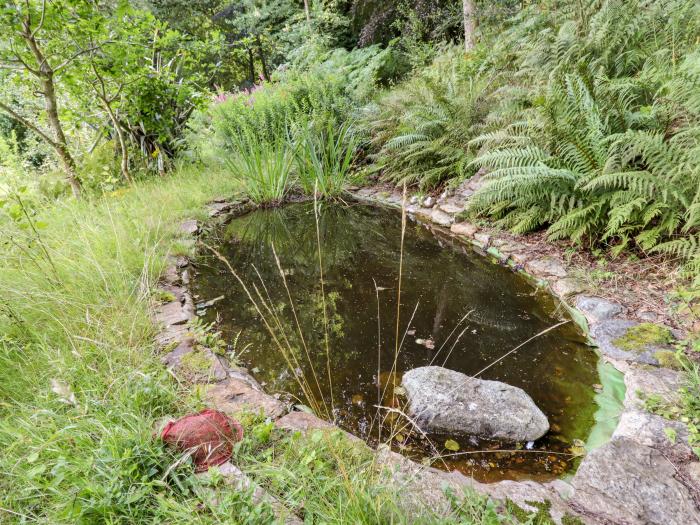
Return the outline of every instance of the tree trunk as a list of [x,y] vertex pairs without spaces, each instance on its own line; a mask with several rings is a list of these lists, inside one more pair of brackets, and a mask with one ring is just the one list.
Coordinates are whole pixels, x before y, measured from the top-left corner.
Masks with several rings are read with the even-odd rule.
[[57,152],[64,166],[67,180],[75,197],[79,197],[81,192],[81,185],[76,175],[76,164],[69,150],[64,132],[58,114],[54,81],[54,72],[39,47],[34,35],[29,26],[29,22],[26,20],[22,34],[38,65],[38,70],[31,71],[38,77],[41,88],[41,92],[45,102],[45,108],[49,123],[54,135],[54,140],[51,144]]
[[129,158],[128,149],[124,133],[116,116],[113,111],[109,102],[104,101],[111,121],[115,129],[121,154],[120,170],[123,178],[125,179],[127,183],[132,184],[132,181],[129,170]]
[[311,23],[310,10],[309,4],[309,0],[304,0],[304,7],[307,23],[310,27]]
[[266,82],[270,80],[268,71],[261,42],[259,35],[256,35],[256,40],[259,57],[261,62],[263,78]]
[[475,8],[473,0],[463,0],[463,11],[464,33],[465,37],[464,41],[465,45],[465,51],[469,52],[472,50],[475,44]]
[[256,84],[255,71],[254,57],[252,49],[249,47],[247,48],[248,56],[248,61],[249,71],[251,86],[253,86]]

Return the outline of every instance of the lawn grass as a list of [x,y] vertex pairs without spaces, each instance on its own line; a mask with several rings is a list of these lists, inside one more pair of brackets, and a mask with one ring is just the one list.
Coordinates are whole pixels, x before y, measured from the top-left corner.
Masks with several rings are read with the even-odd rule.
[[[135,187],[85,201],[63,200],[13,221],[2,219],[4,249],[0,255],[0,470],[0,523],[270,523],[270,511],[253,504],[249,493],[230,490],[213,499],[189,466],[152,436],[162,418],[181,415],[202,406],[195,389],[177,382],[160,364],[149,314],[150,296],[170,251],[188,249],[177,230],[183,218],[205,218],[204,204],[212,198],[237,194],[236,182],[224,173],[187,168],[170,177],[139,183]],[[313,438],[275,436],[262,421],[250,427],[237,457],[258,480],[315,523],[411,523],[416,517],[401,512],[392,488],[366,473],[369,457],[353,454],[343,445],[321,443]],[[469,523],[496,523],[508,518],[498,516],[485,499],[470,494]],[[336,474],[340,467],[350,474],[342,478]]]

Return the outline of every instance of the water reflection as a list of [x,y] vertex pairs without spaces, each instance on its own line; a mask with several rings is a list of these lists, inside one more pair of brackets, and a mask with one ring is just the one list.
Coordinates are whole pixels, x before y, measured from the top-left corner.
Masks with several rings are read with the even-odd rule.
[[[320,255],[323,262],[325,294],[321,293],[319,250],[313,205],[297,204],[281,208],[256,211],[237,219],[215,234],[221,250],[246,283],[256,283],[261,296],[269,303],[280,328],[299,360],[290,371],[239,284],[218,260],[207,256],[201,258],[193,290],[201,300],[226,296],[206,312],[207,319],[221,318],[221,329],[232,338],[242,329],[239,346],[250,344],[250,350],[240,358],[272,392],[285,392],[304,398],[294,374],[311,378],[313,368],[319,381],[309,381],[318,403],[333,398],[339,425],[371,442],[378,438],[378,425],[371,425],[378,401],[398,405],[401,401],[389,387],[383,400],[378,400],[378,386],[399,384],[401,372],[433,362],[472,375],[519,344],[561,319],[551,299],[511,272],[447,239],[439,239],[418,223],[409,223],[405,238],[399,338],[406,338],[396,359],[398,376],[389,375],[394,358],[400,229],[400,219],[397,213],[361,205],[322,204],[319,215]],[[598,383],[594,354],[585,345],[571,322],[548,333],[488,370],[482,377],[506,382],[525,389],[549,418],[553,431],[536,443],[534,449],[548,452],[462,454],[471,451],[498,449],[502,444],[460,439],[461,455],[446,460],[447,468],[456,468],[485,480],[528,477],[542,479],[557,475],[572,466],[568,452],[576,439],[585,440],[591,426],[594,409],[592,384]],[[432,454],[429,445],[417,436],[403,435],[396,447],[418,459]],[[326,333],[331,360],[331,379],[326,375]],[[273,253],[273,245],[292,298],[291,303]],[[445,440],[454,436],[431,436],[442,453]],[[296,332],[295,312],[302,328],[303,342]]]

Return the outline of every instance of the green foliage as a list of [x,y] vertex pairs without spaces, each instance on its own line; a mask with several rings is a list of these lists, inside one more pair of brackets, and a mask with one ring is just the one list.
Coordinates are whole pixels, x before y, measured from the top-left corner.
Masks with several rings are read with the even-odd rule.
[[488,82],[474,73],[479,61],[474,57],[464,60],[463,50],[452,48],[421,73],[385,94],[377,101],[364,108],[362,125],[370,136],[369,143],[374,152],[370,157],[374,162],[373,170],[381,172],[383,179],[398,185],[403,183],[418,184],[421,189],[428,189],[436,186],[447,179],[468,177],[476,171],[470,164],[475,155],[475,149],[469,145],[469,140],[477,135],[488,110]]
[[357,141],[348,123],[344,123],[336,130],[334,126],[328,123],[325,129],[319,130],[310,127],[298,134],[298,144],[296,161],[299,183],[303,191],[307,194],[318,194],[325,197],[337,196],[345,190],[351,178],[351,172]]
[[290,190],[293,164],[295,157],[295,150],[285,135],[278,136],[268,141],[250,131],[232,136],[235,151],[225,160],[234,180],[238,181],[253,202],[261,204],[278,204],[282,202]]
[[[699,256],[697,239],[700,168],[700,117],[696,87],[700,82],[697,51],[693,51],[699,33],[697,3],[677,0],[672,4],[610,1],[583,3],[583,12],[575,9],[544,13],[538,6],[527,9],[518,17],[505,40],[521,69],[489,119],[491,129],[470,143],[481,148],[479,157],[471,165],[488,169],[487,182],[471,201],[471,213],[492,216],[503,226],[520,233],[546,227],[551,239],[568,238],[578,242],[605,242],[613,246],[613,254],[629,248],[670,253],[688,260],[691,268],[697,269]],[[512,97],[513,84],[523,86],[522,97]]]

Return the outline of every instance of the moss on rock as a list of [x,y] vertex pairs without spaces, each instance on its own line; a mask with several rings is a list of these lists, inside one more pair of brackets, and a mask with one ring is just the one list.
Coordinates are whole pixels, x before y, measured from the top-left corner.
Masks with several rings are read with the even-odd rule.
[[652,346],[664,346],[670,344],[674,339],[672,333],[668,328],[652,323],[642,323],[628,329],[626,333],[612,342],[622,350],[641,352]]

